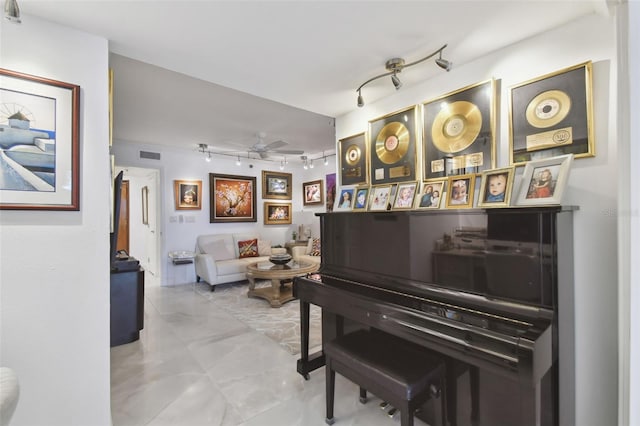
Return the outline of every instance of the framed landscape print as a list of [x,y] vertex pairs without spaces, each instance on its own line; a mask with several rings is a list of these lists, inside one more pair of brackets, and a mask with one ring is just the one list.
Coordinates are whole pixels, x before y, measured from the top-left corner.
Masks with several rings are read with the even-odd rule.
[[210,223],[239,222],[256,222],[256,195],[255,190],[256,178],[249,176],[240,176],[209,173],[210,193]]
[[423,103],[423,179],[444,178],[449,176],[476,173],[495,167],[495,129],[496,113],[495,98],[496,86],[494,78],[461,89]]
[[523,206],[538,205],[560,205],[567,182],[571,165],[574,157],[572,153],[567,155],[546,159],[533,161],[526,163],[522,178],[517,201],[517,205]]
[[262,171],[262,199],[285,199],[290,200],[292,197],[292,191],[291,187],[292,183],[292,177],[291,173],[276,172],[270,171]]
[[474,174],[466,174],[468,175],[453,176],[449,177],[447,185],[448,189],[448,193],[446,203],[446,208],[469,208],[473,207],[475,176]]
[[339,165],[340,169],[341,185],[343,186],[367,183],[368,176],[367,159],[367,148],[365,132],[339,140],[338,145]]
[[536,160],[570,154],[574,154],[575,158],[595,156],[594,140],[592,85],[592,63],[589,61],[521,83],[510,88],[509,102],[510,124],[510,164],[521,165],[530,160]]
[[370,178],[369,182],[372,186],[385,183],[394,183],[416,180],[417,107],[413,106],[409,108],[369,121],[369,138]]
[[415,208],[422,209],[440,208],[446,185],[446,180],[435,180],[431,181],[423,181],[420,191],[416,196],[415,204]]
[[316,180],[314,181],[306,182],[302,184],[303,194],[303,205],[320,205],[324,203],[323,184],[323,180]]
[[481,185],[478,203],[478,207],[490,208],[495,207],[505,207],[510,205],[511,195],[515,171],[514,166],[498,169],[494,169],[483,172]]
[[0,182],[0,209],[13,210],[63,210],[80,211],[80,170],[79,124],[80,110],[80,86],[0,68],[0,176],[4,177]]
[[202,180],[174,180],[174,190],[175,206],[176,210],[201,210],[202,186]]
[[292,203],[276,203],[264,202],[264,225],[287,224],[292,224]]

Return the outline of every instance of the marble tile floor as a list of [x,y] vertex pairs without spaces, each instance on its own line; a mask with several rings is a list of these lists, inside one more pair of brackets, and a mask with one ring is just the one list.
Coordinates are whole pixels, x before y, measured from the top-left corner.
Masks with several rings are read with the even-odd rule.
[[[206,425],[211,426],[302,426],[325,425],[325,391],[324,368],[312,372],[310,380],[306,381],[296,372],[297,355],[293,355],[274,341],[255,331],[229,314],[213,308],[212,301],[217,295],[205,284],[192,284],[170,287],[153,286],[150,279],[145,288],[145,326],[139,341],[111,348],[111,400],[112,422],[114,426]],[[357,386],[337,374],[335,414],[337,426],[399,426],[399,413],[391,418],[379,406],[381,400],[372,395],[367,405],[359,403]],[[427,424],[416,419],[416,426]]]

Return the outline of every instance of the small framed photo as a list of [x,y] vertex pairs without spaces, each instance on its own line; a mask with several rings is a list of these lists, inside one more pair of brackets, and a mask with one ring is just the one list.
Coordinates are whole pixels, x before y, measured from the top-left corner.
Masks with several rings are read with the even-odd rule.
[[370,211],[386,211],[388,207],[390,201],[392,197],[392,189],[393,185],[378,185],[371,188],[370,201],[368,209]]
[[202,186],[202,180],[174,180],[174,187],[175,209],[178,210],[201,210]]
[[368,204],[369,194],[370,189],[369,186],[358,186],[355,191],[355,198],[354,203],[353,210],[366,210]]
[[393,210],[408,210],[412,208],[414,203],[415,196],[416,194],[417,182],[410,182],[406,183],[400,183],[397,188],[396,195],[393,206]]
[[292,184],[292,174],[288,173],[269,171],[262,170],[262,199],[281,199],[290,200],[292,197],[292,192],[291,188]]
[[324,203],[323,195],[324,187],[322,180],[314,180],[316,181],[304,182],[302,186],[303,188],[303,203],[306,207],[306,205],[320,205]]
[[340,194],[336,202],[335,210],[351,210],[354,204],[353,202],[354,198],[355,188],[353,187],[344,187],[340,189]]
[[467,175],[451,176],[448,179],[448,183],[447,187],[449,192],[447,197],[446,204],[446,208],[469,208],[473,207],[473,201],[475,181],[475,174],[465,174]]
[[517,205],[557,205],[561,203],[563,193],[567,183],[570,169],[574,157],[573,153],[561,156],[529,162],[525,165],[517,201]]
[[481,189],[479,195],[478,207],[490,208],[495,207],[504,207],[510,205],[510,201],[515,170],[515,167],[504,167],[506,168],[495,169],[484,171],[482,175]]
[[292,223],[292,203],[276,203],[264,202],[264,224],[267,225],[290,224]]
[[416,195],[415,200],[415,209],[436,209],[440,208],[443,195],[446,185],[446,180],[433,180],[429,181],[423,181],[419,194]]

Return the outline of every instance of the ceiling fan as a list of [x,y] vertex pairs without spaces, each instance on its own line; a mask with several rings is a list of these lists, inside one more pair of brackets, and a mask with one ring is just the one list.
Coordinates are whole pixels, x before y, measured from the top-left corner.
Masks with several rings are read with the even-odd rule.
[[304,150],[278,149],[289,144],[285,141],[279,140],[266,144],[263,139],[267,136],[263,133],[259,133],[258,136],[258,141],[252,146],[248,150],[249,153],[255,153],[259,155],[261,159],[267,158],[269,154],[290,155],[299,155],[304,153]]

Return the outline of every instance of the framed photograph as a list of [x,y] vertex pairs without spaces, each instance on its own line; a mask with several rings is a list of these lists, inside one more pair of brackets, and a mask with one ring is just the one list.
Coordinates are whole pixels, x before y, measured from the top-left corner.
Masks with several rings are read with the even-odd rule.
[[292,224],[292,203],[276,203],[264,202],[264,225]]
[[353,210],[366,210],[368,204],[369,194],[369,186],[360,186],[355,189],[355,198],[353,208]]
[[573,154],[575,158],[595,157],[594,140],[592,86],[592,63],[589,61],[521,83],[511,87],[509,96],[510,140],[510,164],[521,165],[528,161]]
[[326,202],[325,204],[326,208],[326,212],[330,212],[334,210],[333,209],[335,203],[336,193],[336,173],[326,174],[325,180],[326,182],[326,198],[325,196]]
[[370,200],[368,210],[371,211],[385,211],[388,209],[390,202],[392,198],[392,189],[393,185],[380,185],[370,188]]
[[323,180],[316,180],[314,181],[310,181],[302,184],[303,194],[303,205],[322,205],[324,202],[324,197],[323,193],[324,189]]
[[336,201],[335,210],[352,210],[354,204],[354,200],[355,188],[353,187],[343,187],[340,191],[340,195]]
[[423,181],[421,187],[419,194],[416,196],[415,207],[417,209],[436,209],[440,208],[446,186],[446,180],[434,180],[432,181]]
[[362,184],[367,183],[368,176],[367,159],[367,146],[365,132],[339,140],[338,143],[338,149],[341,184],[342,186]]
[[149,211],[148,202],[148,188],[149,187],[145,186],[141,188],[142,210],[142,222],[145,226],[149,224],[148,215]]
[[202,180],[174,180],[174,187],[175,209],[178,210],[201,210],[202,186]]
[[447,196],[446,205],[447,208],[472,208],[473,204],[475,180],[475,174],[466,174],[468,175],[452,176],[449,177],[447,186],[449,192]]
[[573,154],[569,154],[548,159],[533,161],[526,163],[522,178],[517,201],[517,205],[527,206],[530,205],[557,205],[561,203],[564,190],[566,186],[572,162],[574,157]]
[[369,141],[370,177],[369,184],[374,185],[411,181],[416,179],[417,125],[417,105],[409,108],[369,121]]
[[210,193],[210,223],[239,222],[256,222],[256,195],[255,190],[256,178],[249,176],[240,176],[209,173]]
[[398,183],[398,185],[394,202],[392,209],[395,210],[407,210],[412,209],[414,203],[415,195],[416,197],[417,182]]
[[13,210],[61,210],[80,211],[80,177],[79,122],[80,86],[0,68],[0,175],[4,176],[0,181],[0,209]]
[[423,179],[445,178],[454,175],[478,173],[495,167],[496,149],[495,137],[496,119],[496,84],[494,78],[455,91],[423,103]]
[[515,171],[515,167],[512,166],[503,168],[484,171],[481,178],[482,179],[478,203],[478,207],[490,208],[495,207],[505,207],[510,205],[510,201]]
[[285,199],[290,200],[292,197],[292,174],[288,173],[267,171],[262,170],[262,199]]

